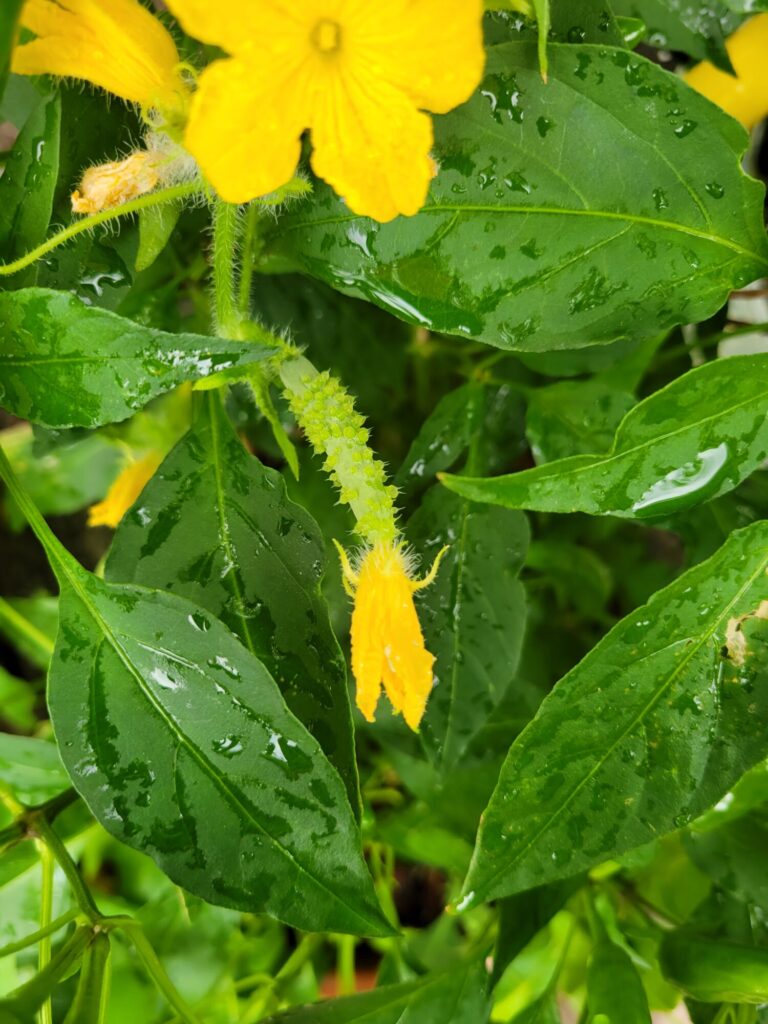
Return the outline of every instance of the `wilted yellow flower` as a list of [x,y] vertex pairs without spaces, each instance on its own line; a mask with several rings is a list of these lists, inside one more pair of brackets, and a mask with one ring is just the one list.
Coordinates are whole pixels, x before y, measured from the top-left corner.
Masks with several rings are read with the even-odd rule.
[[435,578],[445,548],[438,555],[424,580],[416,581],[411,578],[409,559],[401,543],[378,542],[364,554],[357,569],[353,569],[343,549],[337,545],[341,557],[346,589],[355,601],[351,627],[352,667],[356,683],[356,702],[365,718],[373,722],[382,684],[395,711],[401,712],[410,728],[416,731],[423,716],[432,686],[434,657],[426,648],[413,597],[415,592],[429,585]]
[[89,511],[88,526],[106,526],[115,528],[140,495],[144,488],[156,471],[162,460],[161,453],[151,452],[143,457],[126,465],[111,486],[104,500],[92,506]]
[[12,71],[22,74],[50,74],[88,81],[126,100],[140,104],[146,108],[157,108],[167,116],[183,105],[186,89],[178,73],[180,59],[173,39],[159,21],[136,0],[27,0],[22,11],[21,24],[38,37],[14,49]]
[[302,131],[312,129],[314,171],[331,184],[355,212],[383,221],[420,210],[435,170],[429,155],[433,140],[431,118],[421,111],[444,113],[466,100],[481,79],[484,61],[481,24],[483,0],[317,0],[288,3],[259,0],[167,0],[187,32],[232,54],[230,59],[215,61],[201,74],[186,134],[186,145],[222,198],[235,204],[277,190],[293,176],[299,159]]
[[83,214],[91,214],[118,206],[153,190],[159,182],[157,155],[142,150],[134,152],[124,160],[91,167],[83,175],[79,189],[74,191],[71,198],[73,212]]

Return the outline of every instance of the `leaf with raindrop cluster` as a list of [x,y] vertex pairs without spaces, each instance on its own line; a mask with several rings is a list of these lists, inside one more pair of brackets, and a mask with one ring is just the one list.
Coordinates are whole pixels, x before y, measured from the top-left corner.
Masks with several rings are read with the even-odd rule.
[[526,609],[525,591],[518,577],[524,562],[530,533],[525,515],[506,510],[482,508],[436,487],[429,491],[419,509],[408,524],[407,536],[427,568],[444,545],[448,547],[435,582],[417,598],[427,647],[435,657],[435,683],[421,727],[422,740],[431,758],[445,773],[454,767],[475,734],[482,728],[514,680],[525,631]]
[[687,824],[718,800],[745,771],[768,756],[768,675],[762,645],[735,648],[728,640],[735,622],[750,622],[768,631],[768,623],[753,616],[768,598],[768,521],[734,533],[713,557],[690,570],[618,624],[550,693],[535,717],[511,747],[482,820],[471,865],[459,904],[461,909],[573,875]]
[[61,582],[60,629],[49,678],[49,706],[64,763],[75,785],[99,821],[116,837],[152,857],[176,883],[209,902],[251,912],[265,912],[300,929],[382,935],[391,931],[379,909],[362,854],[360,836],[342,781],[314,738],[288,709],[278,688],[264,666],[219,620],[185,598],[136,586],[105,583],[81,570],[69,557],[59,556],[57,570]]
[[354,1024],[364,1021],[368,1024],[405,1024],[406,1020],[418,1024],[486,1024],[489,1018],[490,1006],[487,990],[487,974],[483,963],[464,966],[458,965],[449,971],[430,974],[422,978],[396,985],[390,985],[344,998],[330,1000],[289,1010],[269,1019],[265,1024]]
[[353,733],[344,660],[331,628],[320,586],[326,555],[318,528],[306,511],[288,499],[283,478],[247,453],[224,413],[218,394],[201,397],[198,417],[192,429],[170,453],[117,530],[106,567],[106,579],[164,589],[192,600],[220,618],[262,662],[279,685],[290,709],[310,730],[346,783],[352,807],[360,807]]
[[740,19],[732,13],[734,9],[728,0],[639,0],[612,0],[612,8],[617,15],[640,19],[646,26],[647,34],[644,41],[651,46],[669,50],[680,51],[700,60],[707,60],[726,72],[734,73],[726,48],[726,38],[737,26]]
[[90,308],[71,295],[39,287],[0,294],[0,321],[3,326],[3,345],[0,354],[0,402],[7,411],[35,423],[56,428],[92,427],[124,420],[155,397],[184,382],[271,356],[273,350],[194,334],[170,334],[131,321],[102,309]]
[[748,140],[743,128],[675,76],[628,50],[599,45],[550,45],[548,86],[542,87],[535,44],[514,42],[490,48],[485,81],[470,102],[435,121],[435,155],[440,168],[426,205],[417,215],[382,225],[355,215],[325,185],[281,218],[264,251],[265,266],[273,270],[300,269],[426,328],[476,339],[506,349],[545,351],[652,336],[674,324],[704,319],[721,307],[731,290],[767,273],[768,241],[763,227],[763,187],[743,174],[740,159]]
[[582,512],[640,519],[660,518],[728,492],[758,468],[768,455],[768,422],[765,411],[768,400],[768,354],[720,359],[686,373],[633,408],[619,425],[611,451],[604,455],[576,455],[513,474],[484,479],[453,476],[442,477],[445,486],[471,500],[547,512]]

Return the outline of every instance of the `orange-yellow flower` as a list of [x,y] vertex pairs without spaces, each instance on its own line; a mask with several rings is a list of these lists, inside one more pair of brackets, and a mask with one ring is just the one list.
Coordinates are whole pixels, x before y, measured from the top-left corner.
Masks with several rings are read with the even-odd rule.
[[761,14],[744,23],[728,40],[727,49],[736,73],[735,77],[720,70],[710,63],[705,61],[695,66],[685,77],[688,83],[750,129],[768,115],[768,14]]
[[111,486],[104,500],[92,506],[89,511],[88,526],[107,526],[116,528],[125,514],[136,501],[162,461],[162,456],[157,452],[152,452],[125,466]]
[[168,117],[183,106],[186,90],[178,74],[180,59],[173,39],[160,22],[136,0],[27,0],[22,11],[21,24],[38,37],[15,48],[12,60],[12,71],[22,74],[50,74],[88,81],[128,101],[159,110]]
[[481,24],[483,0],[294,0],[168,0],[168,6],[191,35],[225,49],[232,57],[212,63],[201,75],[186,134],[186,145],[224,201],[241,203],[276,190],[293,176],[299,159],[301,132],[310,128],[313,145],[312,164],[316,173],[330,183],[355,212],[383,221],[417,212],[424,203],[435,170],[429,154],[433,141],[431,118],[422,111],[445,113],[468,98],[481,79],[484,61]]
[[365,718],[373,722],[376,706],[383,686],[395,711],[401,712],[410,728],[416,731],[423,716],[432,686],[434,657],[426,648],[413,597],[415,592],[429,585],[435,578],[444,550],[439,553],[430,571],[422,581],[411,579],[408,557],[401,543],[378,542],[364,554],[357,570],[353,569],[343,549],[337,545],[341,557],[346,589],[355,601],[351,627],[352,667],[356,683],[356,702]]

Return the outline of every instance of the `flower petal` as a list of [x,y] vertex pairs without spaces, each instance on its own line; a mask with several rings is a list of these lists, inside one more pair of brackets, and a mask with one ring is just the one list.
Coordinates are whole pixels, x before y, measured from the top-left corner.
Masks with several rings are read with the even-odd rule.
[[343,197],[354,212],[385,223],[400,214],[413,215],[423,206],[435,170],[429,155],[433,139],[431,122],[428,116],[419,112],[405,94],[384,81],[358,78],[351,72],[350,64],[345,61],[327,75],[324,88],[317,90],[312,123],[313,169]]
[[408,95],[418,107],[436,113],[445,113],[467,100],[481,81],[485,60],[482,32],[483,0],[389,0],[386,4],[376,5],[355,0],[347,0],[348,17],[354,30],[355,61]]
[[295,88],[289,88],[286,82],[292,71],[292,67],[284,62],[278,72],[266,59],[256,67],[236,58],[214,62],[202,74],[193,102],[184,142],[222,199],[232,203],[242,203],[271,192],[283,185],[293,176],[300,156],[300,137],[304,127],[299,97]]
[[[296,4],[290,0],[227,0],[221,4],[209,0],[167,0],[167,5],[187,33],[204,42],[219,46],[233,54],[250,53],[257,57],[257,52],[269,47],[275,37],[294,31],[304,20],[303,14],[296,14]],[[302,0],[301,7],[307,1]]]
[[351,627],[352,667],[356,685],[356,703],[366,720],[373,721],[381,689],[384,665],[383,611],[381,601],[381,596],[372,578],[363,576],[357,589]]
[[177,73],[179,58],[173,39],[160,22],[135,0],[28,0],[23,9],[22,23],[39,37],[16,48],[13,55],[12,71],[22,74],[51,74],[85,80],[127,100],[145,105],[175,106],[183,89]]

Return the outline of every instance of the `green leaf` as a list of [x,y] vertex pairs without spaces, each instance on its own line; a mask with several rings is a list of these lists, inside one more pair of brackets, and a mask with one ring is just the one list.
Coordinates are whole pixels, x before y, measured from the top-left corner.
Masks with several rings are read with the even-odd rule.
[[522,514],[475,506],[436,487],[429,492],[408,526],[407,535],[426,569],[444,546],[449,546],[436,579],[419,598],[419,612],[427,647],[435,656],[435,683],[421,728],[422,743],[443,772],[447,772],[457,763],[473,736],[484,725],[514,679],[519,660],[525,626],[526,605],[524,588],[517,577],[524,563],[529,537],[528,523]]
[[37,719],[34,710],[37,699],[36,689],[30,682],[16,678],[0,666],[0,722],[5,724],[20,732],[31,732],[37,723]]
[[368,1024],[406,1024],[407,1020],[419,1024],[487,1024],[490,1009],[487,993],[487,975],[482,964],[467,966],[457,965],[450,971],[427,976],[416,981],[383,987],[372,991],[344,998],[331,1000],[287,1011],[269,1019],[265,1024],[355,1024],[364,1020]]
[[83,924],[75,932],[42,970],[30,980],[0,1001],[0,1022],[4,1024],[8,1021],[18,1020],[19,1024],[34,1024],[37,1012],[56,986],[77,966],[94,937],[93,928]]
[[106,569],[106,579],[164,589],[194,601],[222,620],[262,662],[279,685],[291,711],[309,728],[345,781],[353,808],[359,808],[354,742],[344,660],[330,626],[319,586],[326,566],[323,542],[316,524],[302,508],[288,499],[282,477],[247,453],[224,414],[217,395],[202,397],[200,413],[194,427],[168,456],[116,532]]
[[5,0],[0,9],[0,99],[2,99],[7,79],[11,61],[11,57],[16,38],[18,20],[25,0]]
[[614,388],[599,378],[587,381],[564,381],[537,389],[530,394],[526,422],[526,431],[537,465],[579,454],[588,454],[609,448],[618,425],[635,403],[634,397],[627,392]]
[[459,906],[466,907],[572,875],[686,824],[718,799],[741,774],[767,755],[768,671],[751,646],[737,653],[724,646],[729,624],[754,611],[768,596],[768,521],[735,533],[714,557],[692,569],[622,621],[554,688],[529,726],[512,745],[483,818],[472,863]]
[[[435,154],[441,168],[424,209],[416,216],[383,225],[356,216],[324,186],[282,218],[265,251],[274,269],[295,267],[386,308],[406,320],[439,331],[479,339],[502,348],[535,351],[570,348],[651,335],[677,323],[701,320],[720,308],[732,289],[766,273],[768,248],[762,217],[762,187],[744,176],[739,159],[748,141],[743,129],[677,78],[636,54],[600,45],[550,45],[548,85],[541,83],[535,44],[516,42],[490,48],[484,85],[470,102],[435,122]],[[627,188],[626,169],[632,167],[632,189]]]
[[10,788],[20,802],[29,805],[41,804],[69,787],[69,781],[55,744],[43,740],[0,733],[0,780]]
[[[728,0],[641,0],[612,0],[612,7],[616,14],[640,19],[646,24],[648,32],[646,42],[651,46],[683,52],[700,60],[708,60],[724,71],[734,73],[725,45],[727,34],[735,28],[739,21],[728,16],[733,8]],[[748,9],[753,13],[757,8],[753,6]]]
[[[43,453],[36,450],[34,433],[28,425],[21,425],[0,433],[0,441],[15,471],[40,510],[45,515],[65,515],[79,510],[104,497],[123,465],[124,457],[118,444],[99,433],[73,437],[65,433]],[[14,508],[11,523],[16,527],[20,514]]]
[[[496,985],[508,966],[529,943],[548,923],[582,884],[583,878],[575,878],[519,893],[499,902],[499,928],[493,956],[493,967],[492,984]],[[537,1012],[543,1013],[542,1022],[547,1021],[544,1005]],[[531,1024],[537,1018],[532,1015]]]
[[39,595],[34,597],[24,598],[0,599],[0,634],[13,644],[33,665],[46,672],[53,651],[58,622],[58,600],[48,595]]
[[143,210],[139,215],[139,246],[134,267],[139,272],[148,269],[162,252],[167,244],[180,216],[182,207],[179,203],[165,203]]
[[[44,240],[50,223],[59,166],[59,154],[61,105],[58,93],[52,92],[40,98],[17,138],[0,180],[0,251],[4,262],[10,262],[34,248]],[[34,282],[37,272],[32,269],[9,279],[16,286]],[[7,288],[9,282],[7,278],[3,283]]]
[[513,1018],[512,1024],[561,1024],[561,1018],[555,996],[548,991],[524,1010]]
[[587,977],[587,1001],[591,1023],[601,1014],[612,1024],[651,1024],[651,1018],[643,986],[634,964],[626,952],[605,937],[597,943],[592,954]]
[[300,929],[386,935],[392,931],[378,907],[362,855],[360,836],[341,780],[315,740],[287,708],[277,685],[264,667],[221,622],[196,605],[178,596],[129,585],[106,584],[66,560],[59,569],[61,626],[49,677],[49,705],[67,772],[97,818],[114,836],[152,857],[175,882],[209,902],[250,912],[266,912]]
[[633,408],[618,428],[611,451],[605,455],[578,455],[514,474],[486,479],[443,477],[443,483],[452,490],[474,501],[549,512],[584,512],[639,519],[660,518],[728,492],[755,470],[768,455],[768,423],[764,414],[768,391],[768,354],[741,356],[710,362],[683,375]]
[[662,941],[660,959],[664,975],[695,999],[704,1002],[724,1002],[761,1004],[768,1001],[768,949],[741,945],[699,937],[681,929],[667,934]]
[[763,907],[768,905],[768,879],[766,875],[764,862],[765,852],[768,847],[768,806],[763,806],[713,831],[703,832],[693,830],[686,837],[686,846],[694,863],[723,889],[733,894],[741,901]]
[[395,484],[406,496],[432,481],[437,472],[450,468],[466,450],[481,427],[486,405],[485,389],[476,382],[470,382],[444,395],[421,427],[418,434],[412,443],[395,477]]
[[169,334],[138,324],[101,309],[87,307],[71,295],[33,287],[17,292],[0,293],[0,320],[4,328],[2,351],[0,355],[0,402],[12,414],[51,427],[96,426],[123,420],[154,398],[185,381],[204,377],[221,370],[268,357],[272,350],[190,334]]

